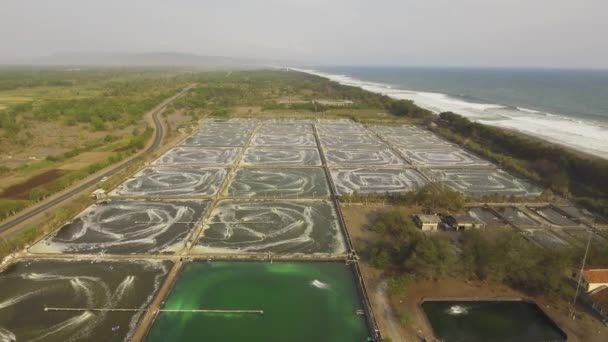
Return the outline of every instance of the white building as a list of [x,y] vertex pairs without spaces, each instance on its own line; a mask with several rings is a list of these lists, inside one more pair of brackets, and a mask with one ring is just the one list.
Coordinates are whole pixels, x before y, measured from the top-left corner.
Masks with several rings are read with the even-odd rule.
[[441,222],[441,220],[438,216],[434,215],[425,215],[417,214],[419,215],[414,215],[413,219],[417,226],[423,231],[437,231]]

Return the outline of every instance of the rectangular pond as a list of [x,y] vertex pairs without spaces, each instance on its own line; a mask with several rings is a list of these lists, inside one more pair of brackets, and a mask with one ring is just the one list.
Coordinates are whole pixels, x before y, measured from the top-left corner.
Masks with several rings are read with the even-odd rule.
[[448,151],[455,146],[439,138],[431,133],[423,133],[425,134],[409,135],[383,135],[382,137],[395,147],[407,150],[431,150]]
[[430,168],[453,167],[486,167],[491,166],[491,163],[459,148],[454,147],[443,149],[417,150],[399,149],[403,156],[411,163],[417,166]]
[[538,196],[542,191],[541,189],[515,177],[499,169],[490,168],[486,169],[474,168],[459,168],[457,169],[432,169],[429,175],[434,181],[442,183],[454,190],[472,196],[498,195],[511,196]]
[[210,132],[204,132],[208,134],[201,133],[190,136],[181,143],[180,146],[193,147],[208,147],[212,146],[219,147],[238,147],[246,145],[251,135],[247,133],[235,133],[220,131],[216,133]]
[[313,134],[313,129],[311,124],[306,122],[301,121],[293,122],[283,122],[281,123],[268,120],[262,124],[258,127],[257,132],[261,134],[284,135]]
[[300,149],[296,149],[292,147],[255,147],[246,149],[241,165],[246,166],[321,166],[321,158],[318,149],[314,148]]
[[373,135],[365,135],[361,134],[355,135],[350,135],[339,133],[328,135],[320,135],[319,138],[324,148],[329,149],[381,149],[387,147],[380,139]]
[[156,161],[155,160],[154,165],[167,166],[201,165],[202,166],[225,166],[235,164],[241,149],[236,147],[232,148],[214,148],[192,147],[175,147],[167,152]]
[[347,167],[354,166],[373,166],[377,167],[386,166],[400,166],[405,165],[403,159],[389,149],[366,149],[362,150],[330,149],[324,151],[328,165],[331,166],[343,166]]
[[198,198],[214,196],[218,191],[224,179],[227,174],[227,170],[222,168],[181,168],[149,167],[144,169],[118,186],[111,194],[113,196],[136,198]]
[[549,230],[545,229],[534,229],[529,232],[531,238],[542,246],[550,250],[558,249],[568,247],[569,243],[565,240],[556,234]]
[[277,198],[313,198],[328,197],[330,194],[328,183],[323,169],[319,168],[255,168],[246,168],[238,169],[229,186],[227,191],[229,196],[236,197]]
[[253,138],[249,146],[262,147],[269,147],[273,146],[278,147],[284,147],[288,146],[291,148],[316,148],[317,144],[315,138],[313,134],[300,134],[296,135],[292,134],[263,134],[257,133]]
[[413,169],[387,168],[359,168],[355,169],[335,169],[331,170],[331,174],[337,195],[353,193],[364,194],[370,194],[377,193],[381,194],[388,193],[402,193],[414,191],[428,184],[425,178],[419,173]]
[[473,207],[468,209],[468,213],[470,216],[483,222],[487,225],[495,227],[498,226],[504,226],[508,223],[498,217],[489,209],[485,207]]
[[494,301],[490,300],[476,301],[468,301],[434,300],[422,302],[422,307],[434,332],[435,337],[446,342],[484,342],[488,341],[499,342],[511,342],[566,341],[566,335],[536,304],[523,301]]
[[522,211],[514,207],[498,207],[494,208],[502,217],[512,224],[519,226],[540,226],[540,223],[536,221]]
[[185,248],[188,239],[208,206],[208,201],[152,201],[114,200],[110,203],[96,204],[86,209],[73,220],[67,223],[55,232],[29,249],[33,253],[62,253],[93,254],[101,252],[112,254],[135,254],[139,253],[162,254],[173,254]]
[[[27,260],[14,263],[0,273],[0,341],[121,341],[130,339],[141,317],[164,280],[171,266],[171,262],[144,261],[98,262],[47,260]],[[133,311],[99,311],[86,309],[133,309]],[[80,309],[84,310],[69,311],[63,309]]]
[[264,253],[268,252],[279,254],[344,254],[346,250],[337,215],[332,203],[328,200],[274,201],[241,201],[223,200],[215,207],[198,243],[193,249],[193,253]]
[[[164,305],[164,309],[174,310],[211,309],[229,311],[222,313],[188,312],[160,312],[147,337],[146,341],[245,341],[252,342],[283,341],[298,342],[321,341],[343,342],[366,341],[369,335],[364,316],[356,313],[363,308],[354,280],[352,269],[342,262],[274,262],[193,262],[186,265]],[[253,310],[250,312],[237,312],[241,310]]]
[[532,210],[537,214],[553,224],[560,226],[578,226],[579,224],[573,221],[566,216],[561,213],[550,207],[543,207],[539,208],[533,207],[528,208]]

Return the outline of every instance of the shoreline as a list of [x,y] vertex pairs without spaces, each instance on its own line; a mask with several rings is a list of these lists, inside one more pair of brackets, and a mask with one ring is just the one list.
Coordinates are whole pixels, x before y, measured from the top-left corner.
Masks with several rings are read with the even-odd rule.
[[447,111],[451,111],[467,118],[472,121],[521,134],[583,154],[602,159],[608,159],[608,126],[600,126],[586,120],[517,107],[511,108],[505,105],[467,102],[447,94],[415,91],[395,88],[388,84],[361,80],[347,75],[335,75],[311,69],[292,67],[285,67],[288,69],[325,78],[343,85],[357,87],[375,93],[385,95],[398,100],[411,100],[418,106],[436,114]]

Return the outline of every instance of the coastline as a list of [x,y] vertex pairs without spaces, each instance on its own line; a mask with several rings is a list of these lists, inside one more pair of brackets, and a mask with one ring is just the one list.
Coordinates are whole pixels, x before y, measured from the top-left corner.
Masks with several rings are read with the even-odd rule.
[[356,87],[372,92],[382,94],[398,100],[411,100],[417,105],[436,114],[447,111],[451,111],[468,118],[473,121],[525,135],[564,147],[582,154],[600,158],[608,159],[608,125],[602,122],[596,122],[538,111],[520,107],[512,107],[496,104],[467,102],[461,99],[440,93],[423,92],[401,89],[382,83],[365,81],[353,78],[349,76],[326,73],[311,69],[287,67],[292,70],[319,76],[344,85]]

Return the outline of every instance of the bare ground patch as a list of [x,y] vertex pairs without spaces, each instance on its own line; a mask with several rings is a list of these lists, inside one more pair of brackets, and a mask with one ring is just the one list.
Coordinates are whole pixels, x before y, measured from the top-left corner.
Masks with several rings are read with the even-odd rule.
[[[131,126],[115,129],[110,127],[107,131],[91,131],[87,125],[78,125],[70,126],[60,122],[37,122],[21,132],[18,139],[8,139],[4,134],[0,134],[0,162],[11,168],[15,168],[29,163],[35,160],[40,160],[44,159],[48,156],[58,156],[75,148],[81,148],[92,142],[97,141],[104,138],[108,135],[119,136],[132,132],[136,126]],[[146,128],[144,123],[137,126],[140,130]]]
[[32,189],[37,187],[51,182],[62,176],[65,172],[61,170],[57,169],[52,169],[32,177],[25,181],[14,185],[10,186],[3,191],[0,197],[4,198],[17,199],[25,199],[29,197],[29,193]]

